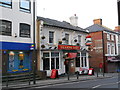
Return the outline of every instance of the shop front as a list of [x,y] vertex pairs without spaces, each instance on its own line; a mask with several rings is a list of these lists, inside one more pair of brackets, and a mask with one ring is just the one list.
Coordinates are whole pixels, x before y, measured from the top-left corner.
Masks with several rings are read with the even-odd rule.
[[120,65],[119,67],[120,62],[119,58],[116,57],[118,56],[107,56],[107,71],[110,72],[119,72],[120,70]]
[[2,70],[2,74],[5,75],[7,73],[12,73],[10,74],[15,73],[19,73],[28,72],[32,70],[32,51],[30,49],[32,45],[32,44],[21,43],[5,42],[1,42],[2,48],[1,47],[2,55],[2,68],[3,66]]
[[58,45],[58,50],[61,50],[62,51],[62,55],[64,60],[65,72],[66,74],[70,73],[68,74],[75,74],[76,70],[76,63],[77,55],[80,50],[80,46],[64,45]]

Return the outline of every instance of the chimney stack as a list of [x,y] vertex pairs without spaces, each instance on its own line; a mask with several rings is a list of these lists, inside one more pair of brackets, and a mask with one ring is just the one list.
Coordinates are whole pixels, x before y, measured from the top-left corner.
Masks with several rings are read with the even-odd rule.
[[78,26],[78,18],[75,13],[73,17],[72,15],[69,19],[70,19],[70,24],[74,26]]
[[94,24],[102,25],[102,19],[95,19],[93,20]]
[[114,31],[119,32],[120,32],[120,26],[116,26]]

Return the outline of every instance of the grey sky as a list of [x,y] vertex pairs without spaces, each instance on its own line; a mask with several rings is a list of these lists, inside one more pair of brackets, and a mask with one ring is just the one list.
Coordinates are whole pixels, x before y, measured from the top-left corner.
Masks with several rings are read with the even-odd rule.
[[75,14],[78,16],[78,26],[84,28],[85,28],[93,24],[93,19],[95,19],[102,18],[103,22],[103,25],[108,27],[112,29],[114,29],[114,27],[118,25],[117,7],[117,0],[37,0],[37,15],[40,16],[53,19],[61,21],[64,21],[62,20],[69,22],[69,17]]

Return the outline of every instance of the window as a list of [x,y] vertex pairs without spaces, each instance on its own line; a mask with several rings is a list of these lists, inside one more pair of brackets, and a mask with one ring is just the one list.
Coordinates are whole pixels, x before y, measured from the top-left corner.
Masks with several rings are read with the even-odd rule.
[[4,35],[11,36],[12,30],[12,25],[11,21],[1,20],[0,21],[0,35]]
[[[45,52],[47,53],[43,53],[43,69],[46,70],[59,69],[59,52]],[[50,62],[51,62],[51,63],[50,64]]]
[[111,40],[114,41],[114,35],[111,35]]
[[111,54],[115,54],[115,48],[113,44],[111,47]]
[[87,60],[86,53],[87,52],[83,51],[81,53],[81,66],[83,67],[87,67]]
[[110,34],[107,34],[107,40],[110,40]]
[[78,35],[78,42],[81,46],[81,37],[82,36]]
[[54,43],[54,32],[50,31],[49,32],[49,43]]
[[20,37],[25,37],[30,38],[30,25],[22,23],[20,25]]
[[110,54],[110,45],[108,45],[107,49],[107,53]]
[[80,67],[80,53],[78,53],[76,59],[76,67]]
[[30,12],[31,10],[31,4],[30,0],[20,0],[20,10],[26,12]]
[[65,39],[66,37],[65,44],[69,44],[69,34],[65,34]]
[[0,0],[0,6],[12,8],[12,0]]

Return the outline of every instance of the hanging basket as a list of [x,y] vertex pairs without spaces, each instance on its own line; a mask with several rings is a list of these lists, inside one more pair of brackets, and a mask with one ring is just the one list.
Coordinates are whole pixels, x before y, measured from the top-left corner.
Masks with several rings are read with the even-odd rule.
[[62,44],[62,41],[57,42],[60,44]]
[[45,45],[41,45],[42,48],[45,48]]
[[45,36],[40,37],[43,39],[45,39]]
[[75,39],[74,42],[77,42],[77,39]]
[[76,45],[79,46],[81,44],[77,43]]
[[66,40],[66,38],[61,39],[64,40]]

